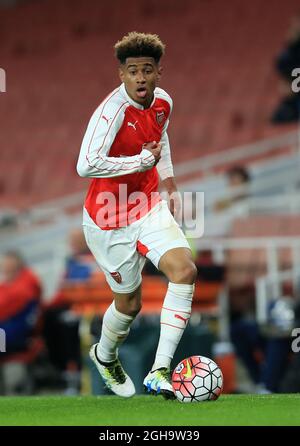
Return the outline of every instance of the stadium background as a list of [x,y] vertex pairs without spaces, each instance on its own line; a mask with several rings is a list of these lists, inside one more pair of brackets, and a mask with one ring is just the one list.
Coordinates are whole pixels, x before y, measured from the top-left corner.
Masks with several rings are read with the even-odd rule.
[[[287,45],[287,35],[299,12],[297,1],[242,2],[237,0],[185,1],[84,1],[0,1],[0,65],[6,72],[6,92],[0,93],[0,225],[0,251],[3,255],[8,250],[19,250],[43,283],[43,304],[48,305],[58,293],[74,323],[78,323],[82,364],[71,361],[63,371],[82,383],[62,389],[47,376],[49,366],[42,326],[37,329],[24,352],[0,353],[1,369],[5,376],[12,376],[16,362],[31,381],[30,392],[79,391],[83,393],[101,392],[87,358],[88,346],[96,333],[94,316],[102,313],[109,300],[109,292],[100,273],[93,272],[88,280],[63,280],[66,256],[70,253],[69,233],[80,226],[82,202],[89,182],[78,177],[75,167],[83,134],[91,114],[101,101],[119,82],[112,47],[121,36],[131,30],[158,33],[168,47],[163,61],[164,73],[161,85],[174,98],[174,110],[169,131],[176,176],[181,191],[205,192],[205,229],[203,238],[191,240],[199,272],[193,317],[176,356],[178,360],[190,354],[202,354],[215,358],[224,370],[226,392],[259,391],[260,382],[252,382],[231,338],[231,325],[237,320],[250,319],[266,341],[285,339],[291,345],[291,332],[297,325],[297,300],[299,289],[300,228],[299,167],[300,152],[297,116],[279,124],[272,116],[289,88],[278,72],[276,60]],[[123,350],[124,360],[131,358],[127,365],[138,382],[151,362],[158,333],[158,315],[166,283],[148,270],[144,287],[144,310]],[[228,172],[237,165],[247,171],[251,179],[247,184],[229,185]],[[299,391],[300,382],[284,375],[275,390]],[[254,347],[257,364],[263,365],[268,358]],[[296,355],[289,349],[284,366],[294,365]],[[19,387],[14,382],[9,389],[13,394]],[[36,348],[36,338],[43,342]],[[38,372],[32,372],[36,363]]]

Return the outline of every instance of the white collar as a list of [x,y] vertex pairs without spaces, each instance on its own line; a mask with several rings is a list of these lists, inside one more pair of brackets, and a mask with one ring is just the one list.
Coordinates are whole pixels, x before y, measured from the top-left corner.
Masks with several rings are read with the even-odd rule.
[[[125,85],[123,82],[120,87],[120,90],[125,97],[128,102],[135,107],[141,110],[145,110],[144,109],[143,105],[140,104],[133,100],[128,94],[126,90]],[[155,89],[154,92],[154,97],[152,102],[149,108],[151,108],[155,100]]]

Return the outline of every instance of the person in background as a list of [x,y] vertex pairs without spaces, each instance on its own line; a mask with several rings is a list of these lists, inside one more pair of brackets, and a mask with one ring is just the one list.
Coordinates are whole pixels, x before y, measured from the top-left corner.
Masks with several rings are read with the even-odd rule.
[[300,67],[300,13],[299,13],[292,17],[285,45],[276,59],[275,64],[275,68],[280,78],[279,89],[281,93],[281,97],[280,101],[272,115],[271,120],[274,124],[281,124],[293,122],[297,122],[300,115],[300,94],[292,90],[292,82],[297,79],[292,74],[294,69]]
[[64,393],[70,395],[79,394],[81,385],[81,357],[79,328],[81,319],[80,315],[72,311],[70,302],[64,298],[63,288],[65,284],[76,281],[84,282],[91,278],[96,268],[96,265],[90,252],[85,242],[84,236],[81,228],[76,228],[71,231],[69,238],[69,242],[71,253],[66,262],[64,276],[58,291],[46,309],[44,317],[44,334],[49,355],[49,359],[59,373],[64,389]]
[[42,290],[40,282],[36,275],[32,272],[18,252],[11,251],[6,253],[3,258],[1,267],[2,279],[0,283],[0,327],[5,330],[6,336],[6,353],[8,354],[23,351],[27,348],[40,311],[40,307]]
[[251,181],[251,177],[246,167],[237,165],[232,167],[226,172],[226,176],[228,188],[231,193],[229,198],[223,199],[216,202],[215,207],[215,211],[220,212],[228,209],[235,204],[248,197],[249,197],[249,185]]
[[30,388],[28,371],[25,364],[18,358],[18,354],[25,353],[29,351],[36,332],[41,314],[41,299],[42,289],[40,281],[37,277],[26,264],[19,252],[11,251],[4,254],[1,264],[0,303],[0,327],[5,333],[5,352],[1,352],[0,361],[0,370],[2,377],[2,386],[5,394],[28,393]]
[[259,325],[255,317],[250,311],[236,312],[231,314],[231,325],[230,327],[231,337],[235,350],[245,367],[254,386],[255,392],[263,394],[281,392],[281,383],[284,378],[285,372],[288,366],[291,349],[291,333],[294,323],[293,299],[287,296],[282,296],[281,298],[272,300],[268,307],[268,320],[263,326]]
[[71,251],[71,255],[67,259],[66,264],[65,279],[70,280],[85,280],[90,278],[96,267],[93,257],[86,244],[83,232],[81,228],[76,228],[71,231],[69,238],[69,243]]

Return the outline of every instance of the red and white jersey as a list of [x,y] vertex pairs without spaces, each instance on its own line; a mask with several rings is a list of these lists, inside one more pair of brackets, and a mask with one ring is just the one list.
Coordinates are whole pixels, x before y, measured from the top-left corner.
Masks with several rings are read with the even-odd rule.
[[[80,176],[93,178],[85,200],[85,210],[91,220],[102,229],[113,229],[128,225],[132,221],[128,218],[131,210],[135,209],[135,219],[142,218],[160,199],[158,191],[159,175],[162,179],[173,177],[173,173],[168,136],[166,131],[172,107],[172,101],[169,95],[159,87],[155,89],[153,102],[148,109],[132,100],[127,93],[124,84],[116,89],[101,103],[92,116],[84,136],[77,165],[77,170]],[[155,159],[151,152],[143,148],[143,144],[153,141],[161,142],[162,146],[161,158],[158,164],[154,168]],[[140,192],[146,199],[139,202],[137,197]]]

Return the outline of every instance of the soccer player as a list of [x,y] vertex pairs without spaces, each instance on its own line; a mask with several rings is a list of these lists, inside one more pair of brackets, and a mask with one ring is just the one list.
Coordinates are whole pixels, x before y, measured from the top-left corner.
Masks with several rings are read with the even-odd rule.
[[[85,202],[83,213],[83,226],[87,244],[104,272],[113,294],[113,302],[104,314],[100,342],[92,346],[90,355],[108,388],[119,396],[129,397],[135,394],[134,384],[122,367],[118,358],[118,348],[127,337],[132,323],[141,309],[141,274],[146,258],[150,259],[156,267],[165,274],[169,282],[161,313],[161,328],[159,342],[153,367],[144,380],[144,389],[153,394],[161,394],[167,398],[174,398],[170,377],[170,363],[190,317],[196,270],[187,240],[172,215],[179,205],[177,190],[173,172],[167,129],[172,108],[172,100],[164,90],[157,87],[162,71],[160,60],[165,47],[157,35],[131,32],[115,44],[115,53],[119,63],[119,74],[122,84],[106,97],[91,117],[82,143],[77,169],[80,176],[93,178]],[[161,199],[158,189],[159,176],[169,195],[173,195],[169,210],[167,202]]]

